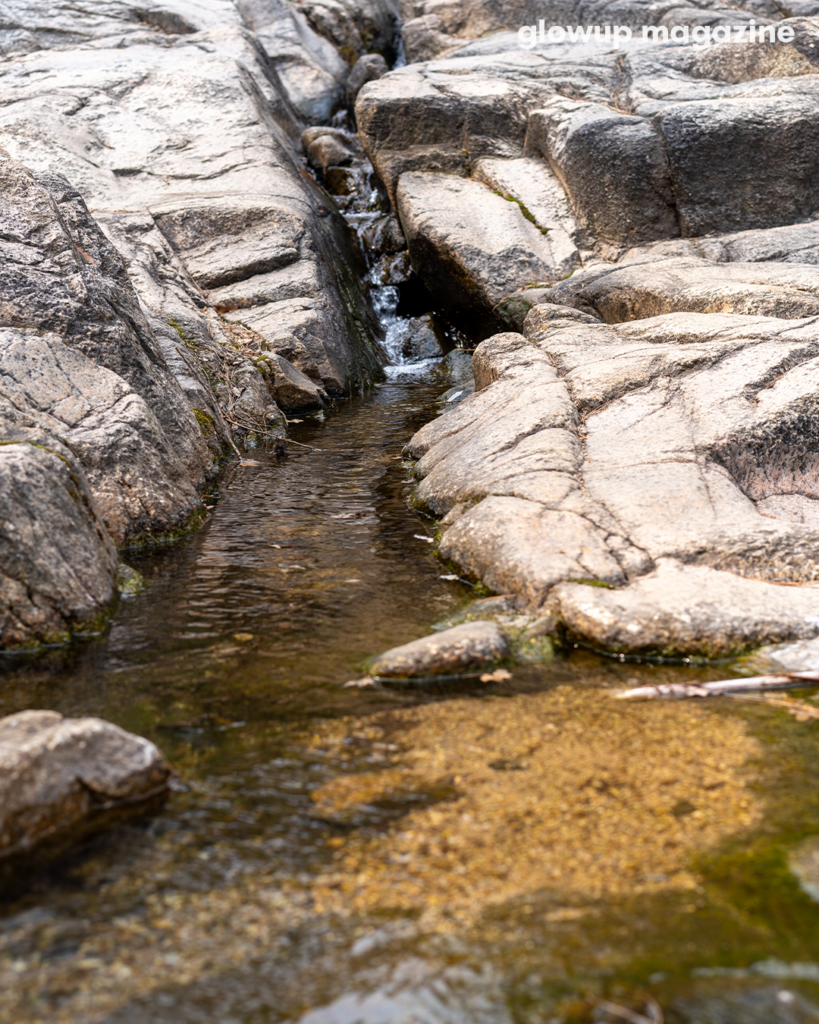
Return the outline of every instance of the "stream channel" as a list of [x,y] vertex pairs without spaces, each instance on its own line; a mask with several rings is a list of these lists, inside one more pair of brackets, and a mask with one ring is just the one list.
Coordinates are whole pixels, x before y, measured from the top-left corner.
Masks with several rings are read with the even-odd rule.
[[273,1024],[560,1024],[624,1020],[695,1024],[794,1024],[819,1020],[819,909],[788,865],[797,849],[806,886],[817,872],[811,836],[819,833],[819,726],[764,705],[734,701],[615,705],[610,690],[629,684],[719,678],[727,669],[621,663],[568,647],[544,662],[514,665],[512,681],[449,688],[344,689],[368,656],[417,637],[466,608],[475,595],[433,557],[433,524],[409,504],[413,481],[401,449],[415,430],[440,411],[440,395],[459,382],[447,365],[428,361],[389,369],[386,380],[366,393],[293,425],[289,458],[254,450],[253,465],[227,467],[204,529],[176,546],[127,559],[146,579],[144,591],[122,603],[106,635],[38,656],[0,661],[0,715],[32,707],[105,717],[158,743],[179,777],[167,804],[137,821],[120,822],[54,861],[8,878],[0,911],[0,1017],[4,1022]]

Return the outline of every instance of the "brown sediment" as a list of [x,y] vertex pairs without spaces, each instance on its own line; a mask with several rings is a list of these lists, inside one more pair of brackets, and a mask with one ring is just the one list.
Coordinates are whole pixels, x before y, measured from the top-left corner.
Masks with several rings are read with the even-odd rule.
[[313,793],[319,814],[343,818],[352,808],[414,789],[421,792],[449,784],[457,790],[456,798],[415,809],[377,838],[353,835],[337,850],[334,871],[318,881],[312,892],[324,910],[362,912],[391,908],[420,911],[425,918],[469,922],[491,905],[544,889],[590,898],[696,886],[696,877],[688,866],[693,855],[760,821],[761,804],[749,789],[748,762],[759,754],[759,747],[742,722],[701,707],[674,705],[614,707],[599,692],[562,687],[545,694],[484,700],[455,700],[398,712],[390,722],[406,729],[397,740],[404,750],[388,770],[333,779]]

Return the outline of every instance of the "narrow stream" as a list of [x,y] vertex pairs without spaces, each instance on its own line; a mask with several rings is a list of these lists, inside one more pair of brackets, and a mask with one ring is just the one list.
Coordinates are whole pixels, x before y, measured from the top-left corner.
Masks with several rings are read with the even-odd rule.
[[[38,657],[0,659],[0,716],[32,706],[105,717],[156,741],[176,767],[180,778],[166,805],[151,816],[115,826],[57,861],[8,878],[0,916],[0,1021],[259,1024],[577,1024],[621,1020],[604,1000],[645,1016],[661,1005],[667,1024],[792,1024],[819,1020],[819,910],[787,865],[790,853],[819,830],[819,731],[779,711],[748,703],[614,705],[609,690],[627,683],[718,677],[721,671],[623,664],[570,648],[546,663],[516,666],[510,683],[455,690],[345,690],[370,655],[418,636],[466,607],[473,595],[432,556],[433,524],[408,504],[412,485],[401,449],[416,428],[440,411],[440,395],[463,381],[449,365],[429,361],[397,368],[373,391],[294,425],[288,458],[257,451],[254,464],[227,470],[205,529],[175,548],[129,559],[148,585],[121,607],[107,635]],[[804,878],[819,874],[808,848]],[[398,293],[382,296],[392,317]]]

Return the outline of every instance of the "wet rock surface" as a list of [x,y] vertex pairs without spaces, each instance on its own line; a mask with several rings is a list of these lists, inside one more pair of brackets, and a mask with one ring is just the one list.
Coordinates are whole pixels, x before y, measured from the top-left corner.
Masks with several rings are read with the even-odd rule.
[[0,720],[0,857],[23,853],[48,840],[63,840],[92,822],[95,815],[130,805],[135,807],[166,790],[171,768],[153,743],[97,718],[68,719],[53,711],[25,711]]
[[491,665],[507,657],[510,653],[508,644],[495,622],[475,621],[456,626],[387,651],[377,657],[372,663],[369,670],[372,676],[396,679],[418,677],[455,675]]

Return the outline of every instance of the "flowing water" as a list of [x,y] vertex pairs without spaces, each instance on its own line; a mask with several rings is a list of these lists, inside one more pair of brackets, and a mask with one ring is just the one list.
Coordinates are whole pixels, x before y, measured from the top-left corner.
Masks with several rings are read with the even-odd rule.
[[[416,429],[439,411],[439,395],[459,382],[447,369],[429,362],[393,370],[374,390],[293,426],[289,458],[257,450],[254,465],[228,467],[203,530],[174,548],[128,559],[147,580],[143,592],[122,603],[107,633],[62,651],[0,661],[0,715],[31,707],[104,717],[155,740],[179,775],[166,806],[140,820],[117,824],[54,862],[31,866],[8,879],[0,915],[0,1019],[6,1021],[257,1024],[572,1024],[622,1020],[701,1024],[795,1024],[819,1020],[819,908],[789,868],[788,856],[801,848],[805,884],[818,873],[806,839],[819,832],[819,735],[816,724],[752,702],[615,705],[610,690],[627,683],[717,677],[726,670],[623,664],[570,648],[541,663],[516,665],[510,682],[455,689],[355,689],[341,685],[360,676],[363,660],[460,612],[475,595],[433,556],[433,524],[409,505],[412,484],[401,448]],[[380,293],[385,318],[394,317],[399,292]]]

